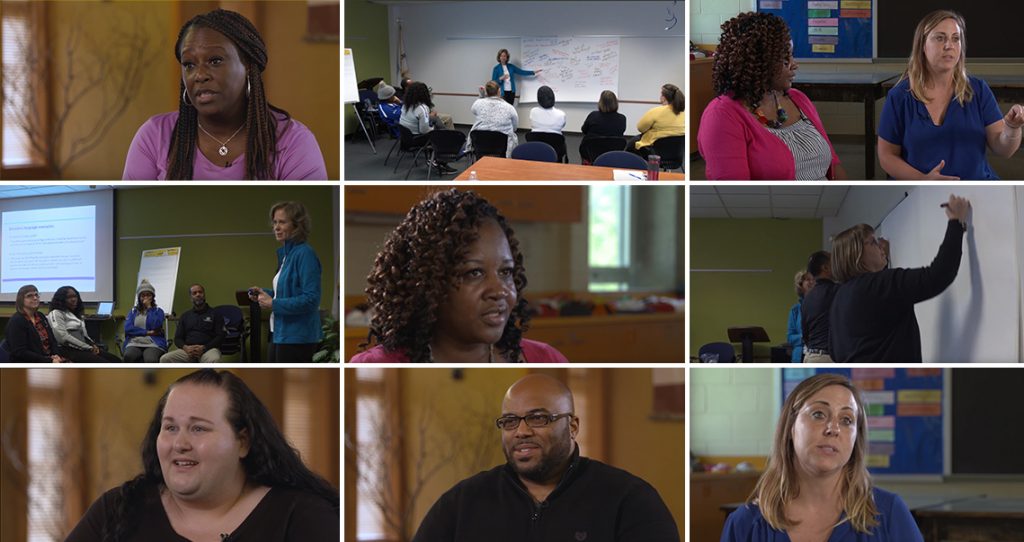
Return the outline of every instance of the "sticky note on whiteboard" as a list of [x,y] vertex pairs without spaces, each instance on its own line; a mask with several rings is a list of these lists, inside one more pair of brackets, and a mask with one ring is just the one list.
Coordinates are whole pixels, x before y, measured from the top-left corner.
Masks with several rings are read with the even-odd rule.
[[835,45],[829,44],[813,44],[812,47],[812,53],[828,53],[830,54],[835,53]]

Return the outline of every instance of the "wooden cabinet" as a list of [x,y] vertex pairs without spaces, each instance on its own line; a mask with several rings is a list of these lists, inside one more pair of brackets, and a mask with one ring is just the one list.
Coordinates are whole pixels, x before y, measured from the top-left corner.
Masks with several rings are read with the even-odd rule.
[[[585,186],[463,186],[459,189],[474,191],[483,196],[501,212],[508,220],[574,223],[582,221]],[[411,207],[432,193],[448,188],[443,186],[345,186],[345,212],[402,215],[407,214]]]
[[720,507],[727,504],[745,502],[753,490],[761,473],[744,473],[716,474],[700,472],[691,474],[690,511],[690,542],[719,542],[726,516]]
[[707,106],[714,97],[712,79],[713,57],[690,60],[690,104],[691,104],[689,137],[691,154],[698,152],[697,147],[697,137],[699,130],[701,117]]
[[[612,362],[681,363],[685,361],[684,336],[685,332],[684,317],[683,313],[657,313],[653,314],[540,318],[532,320],[525,337],[547,343],[560,351],[572,362]],[[345,361],[349,360],[357,351],[359,345],[366,341],[368,330],[364,327],[350,327],[345,329]]]

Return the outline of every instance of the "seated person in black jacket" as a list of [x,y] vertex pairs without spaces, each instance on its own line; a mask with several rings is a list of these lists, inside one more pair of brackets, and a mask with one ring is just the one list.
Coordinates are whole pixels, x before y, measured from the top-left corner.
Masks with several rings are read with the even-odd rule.
[[833,281],[833,277],[831,269],[831,254],[826,251],[816,251],[809,259],[807,271],[815,280],[815,286],[805,294],[802,304],[801,315],[802,338],[804,343],[804,352],[803,363],[832,363],[833,361],[829,353],[829,313],[834,297],[839,285]]
[[219,362],[221,358],[220,346],[224,338],[224,322],[206,302],[204,286],[197,283],[190,286],[190,294],[193,304],[193,308],[185,312],[180,319],[175,334],[174,342],[178,349],[163,354],[160,358],[160,363],[176,363],[197,362],[210,363]]
[[617,468],[580,456],[575,439],[579,429],[579,418],[575,416],[572,393],[563,383],[547,375],[534,373],[519,380],[507,390],[502,406],[502,415],[497,420],[507,464],[465,479],[448,491],[430,508],[412,542],[501,542],[581,540],[593,542],[679,542],[679,535],[674,520],[655,489],[643,480]]
[[[598,110],[590,113],[580,128],[584,136],[580,144],[580,151],[582,159],[592,162],[597,156],[585,156],[585,143],[588,138],[599,137],[623,137],[626,127],[626,117],[618,111],[618,101],[615,93],[609,90],[605,90],[601,93],[598,103]],[[626,141],[623,140],[623,147]]]
[[960,264],[965,223],[970,206],[969,200],[951,195],[944,208],[949,219],[944,238],[937,254],[930,266],[911,269],[888,269],[888,243],[875,238],[873,228],[863,223],[838,234],[833,241],[832,270],[835,279],[841,283],[830,308],[830,355],[835,362],[922,362],[920,331],[914,310],[915,304],[939,295],[955,280]]
[[20,288],[16,297],[16,312],[11,318],[5,331],[12,362],[60,363],[70,361],[58,353],[59,346],[45,315],[38,312],[40,297],[38,289],[33,285],[25,285]]

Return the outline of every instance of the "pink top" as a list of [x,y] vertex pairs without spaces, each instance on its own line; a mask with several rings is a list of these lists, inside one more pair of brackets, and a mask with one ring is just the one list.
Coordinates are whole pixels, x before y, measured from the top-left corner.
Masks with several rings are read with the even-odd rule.
[[[306,126],[294,119],[283,122],[284,115],[275,113],[278,123],[277,155],[274,162],[273,180],[327,180],[327,174],[324,160],[315,137]],[[153,116],[139,128],[129,148],[123,173],[122,180],[165,180],[167,173],[167,158],[175,125],[179,115],[178,111]],[[227,167],[213,164],[196,148],[193,166],[193,180],[242,180],[247,178],[245,170],[245,153],[241,154]]]
[[[772,133],[739,101],[728,95],[721,95],[712,100],[702,115],[698,136],[698,148],[706,163],[706,175],[708,180],[793,180],[796,175],[795,162],[791,151],[781,139]],[[832,154],[832,161],[827,176],[831,180],[834,175],[833,167],[839,164],[839,160],[828,138],[816,109],[806,95],[795,89],[789,89],[788,95],[801,111],[806,115],[828,144]]]
[[[524,359],[528,363],[568,363],[568,359],[556,349],[545,343],[522,338],[520,345]],[[386,351],[382,345],[377,345],[366,351],[358,353],[351,358],[350,363],[409,363],[408,358],[403,351]]]

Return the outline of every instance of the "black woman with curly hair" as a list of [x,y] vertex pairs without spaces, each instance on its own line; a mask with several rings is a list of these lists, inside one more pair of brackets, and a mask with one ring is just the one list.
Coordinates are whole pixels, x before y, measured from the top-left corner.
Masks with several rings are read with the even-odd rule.
[[805,180],[844,179],[845,175],[816,110],[807,95],[791,87],[798,65],[792,54],[793,45],[786,22],[771,13],[743,13],[724,23],[713,69],[713,84],[716,95],[702,115],[698,138],[699,151],[706,161],[707,178],[711,180]]
[[173,383],[160,399],[142,443],[143,473],[97,498],[65,542],[221,541],[304,542],[335,542],[339,540],[339,493],[325,480],[305,466],[297,451],[289,444],[265,406],[239,377],[228,371],[205,369],[186,375]]
[[237,12],[218,9],[190,19],[181,29],[173,50],[181,68],[178,111],[151,117],[136,133],[127,155],[123,176],[124,180],[234,180],[249,179],[272,180],[324,180],[328,178],[324,160],[315,137],[308,128],[268,102],[262,75],[269,61],[266,46],[255,26]]
[[73,362],[87,362],[92,363],[117,362],[121,361],[118,357],[101,349],[89,335],[84,320],[84,307],[78,290],[72,286],[62,286],[56,290],[49,304],[49,311],[47,316],[61,355]]
[[513,231],[496,208],[474,192],[452,189],[431,195],[413,207],[401,224],[388,236],[368,278],[367,297],[373,311],[368,342],[376,345],[354,356],[351,362],[440,362],[455,363],[518,362],[568,362],[564,356],[549,345],[522,338],[528,320],[527,303],[522,294],[527,282],[522,255]]

